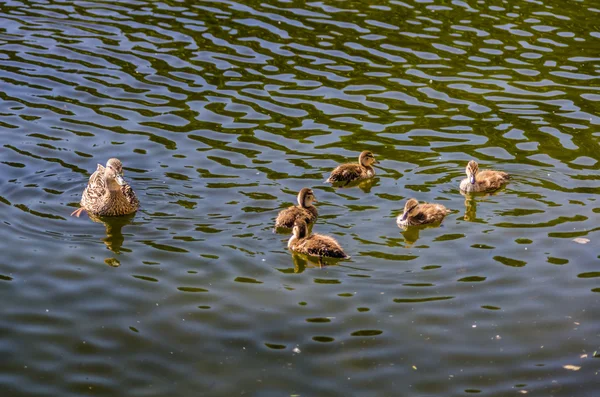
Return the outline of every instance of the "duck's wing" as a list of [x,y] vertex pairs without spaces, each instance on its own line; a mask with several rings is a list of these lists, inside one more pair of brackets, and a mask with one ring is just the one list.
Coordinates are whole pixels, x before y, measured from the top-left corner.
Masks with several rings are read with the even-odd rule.
[[306,253],[313,256],[337,258],[347,258],[347,256],[337,241],[331,237],[317,234],[313,234],[304,240],[302,244]]
[[291,206],[279,212],[279,213],[276,219],[275,226],[277,228],[293,228],[295,221],[300,219],[308,224],[312,223],[316,220],[317,214],[317,209],[313,206],[306,208],[302,208],[298,206]]
[[420,225],[426,223],[428,223],[428,217],[426,212],[422,210],[419,211],[419,212],[411,216],[410,216],[408,224],[411,225]]
[[304,210],[307,211],[308,211],[309,215],[308,216],[310,220],[306,222],[311,222],[309,223],[315,222],[318,217],[318,211],[316,207],[312,206],[309,207]]
[[98,202],[105,192],[106,187],[104,177],[105,167],[98,163],[97,169],[90,177],[87,185],[83,193],[81,201],[81,205],[88,208],[94,205],[92,204]]
[[129,184],[126,184],[121,186],[121,190],[123,194],[131,206],[137,210],[139,207],[139,200],[136,195],[134,191]]
[[296,206],[291,206],[279,212],[279,213],[276,219],[275,226],[277,228],[292,228],[295,222],[298,217],[303,215],[302,209],[301,209]]
[[105,167],[100,164],[97,164],[97,169],[90,177],[88,183],[88,187],[92,189],[100,188],[104,189],[105,187],[105,182],[104,177]]
[[488,189],[496,189],[501,187],[505,183],[510,179],[509,174],[505,172],[500,171],[488,170],[482,170],[477,175],[477,182],[483,184]]
[[350,181],[362,178],[363,174],[363,170],[361,166],[357,164],[343,164],[334,169],[329,177],[326,182],[332,183],[346,181]]
[[433,223],[438,222],[444,219],[444,218],[449,212],[446,207],[440,204],[423,204],[419,207],[422,207],[420,214],[422,214],[423,222],[420,223]]

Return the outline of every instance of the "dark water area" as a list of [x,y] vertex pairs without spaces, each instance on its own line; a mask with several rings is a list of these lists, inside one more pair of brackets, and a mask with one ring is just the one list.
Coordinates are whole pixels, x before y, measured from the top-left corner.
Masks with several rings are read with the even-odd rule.
[[[600,379],[600,162],[600,1],[237,1],[39,1],[5,1],[0,4],[0,297],[0,396],[460,396],[597,396]],[[306,186],[314,189],[320,216],[313,231],[336,237],[352,258],[326,267],[286,250],[288,235],[271,233],[277,211],[295,202],[297,191]],[[70,217],[90,174],[110,157],[119,157],[143,207],[134,216],[109,220]],[[510,184],[495,193],[465,197],[457,189],[469,159],[512,174]],[[322,182],[337,164],[353,160],[367,148],[381,161],[374,180],[340,190]],[[440,203],[452,210],[440,227],[402,231],[394,221],[410,197]]]

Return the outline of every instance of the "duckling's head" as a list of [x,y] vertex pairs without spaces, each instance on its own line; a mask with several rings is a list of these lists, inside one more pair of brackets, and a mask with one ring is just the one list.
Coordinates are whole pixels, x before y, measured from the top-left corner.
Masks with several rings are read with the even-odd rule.
[[476,182],[476,176],[478,172],[478,164],[476,161],[472,160],[467,164],[466,169],[466,173],[469,180],[471,184],[475,184]]
[[359,159],[359,163],[363,166],[368,167],[372,165],[373,164],[377,164],[379,163],[374,157],[373,153],[370,151],[364,151],[360,154]]
[[406,202],[404,209],[404,212],[402,216],[401,220],[404,221],[410,216],[414,213],[415,210],[419,203],[416,199],[412,198]]
[[104,174],[107,185],[110,190],[120,190],[120,185],[124,185],[127,183],[123,178],[123,174],[122,165],[121,161],[115,158],[112,158],[107,161]]
[[302,220],[297,220],[294,224],[293,228],[293,232],[292,232],[295,238],[300,239],[306,237],[308,232],[308,227],[306,223]]
[[316,198],[312,189],[308,188],[305,188],[301,189],[297,197],[298,204],[302,207],[307,207],[311,206],[313,202],[317,202]]

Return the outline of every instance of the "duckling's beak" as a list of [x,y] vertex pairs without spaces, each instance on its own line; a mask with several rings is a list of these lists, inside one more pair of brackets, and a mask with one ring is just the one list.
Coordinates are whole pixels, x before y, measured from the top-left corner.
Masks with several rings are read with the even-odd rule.
[[381,163],[377,160],[375,158],[373,163],[375,164],[379,164]]
[[122,186],[127,184],[126,182],[121,175],[117,174],[115,178],[118,184]]
[[475,184],[475,176],[473,173],[470,178],[470,182],[471,184]]
[[313,197],[313,200],[311,200],[315,203],[316,203],[320,202],[315,198],[317,197]]
[[401,219],[402,221],[406,221],[407,218],[409,213],[407,210],[406,212],[404,212]]

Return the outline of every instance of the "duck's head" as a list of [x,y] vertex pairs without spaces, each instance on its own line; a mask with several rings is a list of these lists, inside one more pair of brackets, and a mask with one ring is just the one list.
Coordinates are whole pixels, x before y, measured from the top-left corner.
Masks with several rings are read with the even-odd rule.
[[297,198],[298,204],[302,207],[307,207],[311,206],[313,202],[317,202],[316,198],[312,189],[308,188],[302,188],[298,194]]
[[414,212],[419,203],[416,199],[412,198],[406,202],[401,220],[404,221]]
[[107,161],[104,174],[107,185],[110,190],[117,190],[121,188],[119,186],[127,184],[123,177],[123,172],[122,165],[121,161],[115,158],[112,158]]
[[476,176],[478,172],[478,164],[476,161],[472,160],[467,164],[466,169],[466,174],[471,184],[475,184],[476,182]]
[[295,238],[300,239],[306,237],[308,232],[308,227],[306,223],[302,220],[297,220],[294,224],[292,232]]
[[360,154],[359,159],[359,163],[363,166],[368,167],[372,165],[373,164],[377,164],[379,163],[374,157],[373,153],[370,151],[364,151]]

